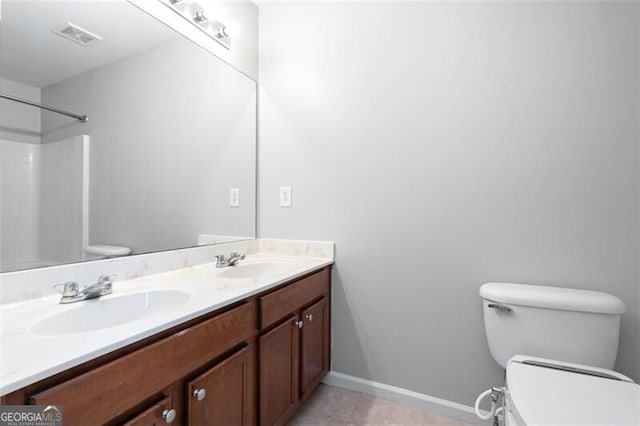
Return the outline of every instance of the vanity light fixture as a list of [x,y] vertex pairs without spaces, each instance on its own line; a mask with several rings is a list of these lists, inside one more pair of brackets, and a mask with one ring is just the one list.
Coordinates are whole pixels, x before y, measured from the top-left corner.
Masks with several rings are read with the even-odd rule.
[[158,0],[160,1],[178,15],[190,23],[196,28],[207,35],[227,49],[230,49],[231,43],[231,37],[234,32],[229,27],[218,21],[209,19],[206,14],[204,9],[199,4],[189,0]]
[[197,11],[193,18],[193,20],[197,23],[201,25],[205,25],[208,24],[208,19],[205,14],[204,10],[200,10],[198,11]]

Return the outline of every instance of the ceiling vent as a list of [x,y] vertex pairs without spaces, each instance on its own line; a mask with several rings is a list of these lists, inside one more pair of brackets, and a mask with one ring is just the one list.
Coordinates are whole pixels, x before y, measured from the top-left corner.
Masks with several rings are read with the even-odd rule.
[[102,40],[102,38],[72,23],[68,23],[63,26],[53,30],[54,33],[63,37],[67,39],[75,42],[83,46],[89,46],[94,44]]

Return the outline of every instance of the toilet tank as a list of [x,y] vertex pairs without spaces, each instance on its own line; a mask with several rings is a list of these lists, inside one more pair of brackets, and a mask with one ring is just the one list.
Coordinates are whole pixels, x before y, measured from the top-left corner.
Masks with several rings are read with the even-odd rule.
[[482,298],[485,330],[490,351],[494,359],[504,369],[508,361],[513,355],[526,355],[612,369],[617,355],[620,321],[621,314],[625,311],[625,305],[619,298],[602,292],[532,285],[504,283],[486,283],[480,287],[480,294]]

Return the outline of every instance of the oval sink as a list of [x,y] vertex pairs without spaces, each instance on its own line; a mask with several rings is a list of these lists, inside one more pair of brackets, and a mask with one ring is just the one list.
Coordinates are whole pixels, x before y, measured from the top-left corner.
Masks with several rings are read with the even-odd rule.
[[76,302],[77,306],[59,313],[40,320],[31,327],[31,332],[36,334],[53,335],[87,332],[120,325],[162,312],[185,303],[191,299],[191,293],[178,290],[154,290],[143,292]]
[[219,274],[220,278],[239,279],[261,278],[278,275],[286,273],[293,269],[293,264],[285,261],[276,261],[270,260],[268,261],[261,261],[241,262],[233,266],[226,269]]

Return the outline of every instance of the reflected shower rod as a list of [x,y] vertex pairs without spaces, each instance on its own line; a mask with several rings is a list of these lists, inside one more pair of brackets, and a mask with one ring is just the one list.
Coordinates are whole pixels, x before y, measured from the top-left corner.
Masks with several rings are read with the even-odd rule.
[[83,123],[88,121],[88,115],[81,115],[73,113],[54,107],[37,103],[24,99],[13,96],[0,93],[0,98],[1,98],[21,103],[31,106],[43,109],[74,118],[78,120]]

